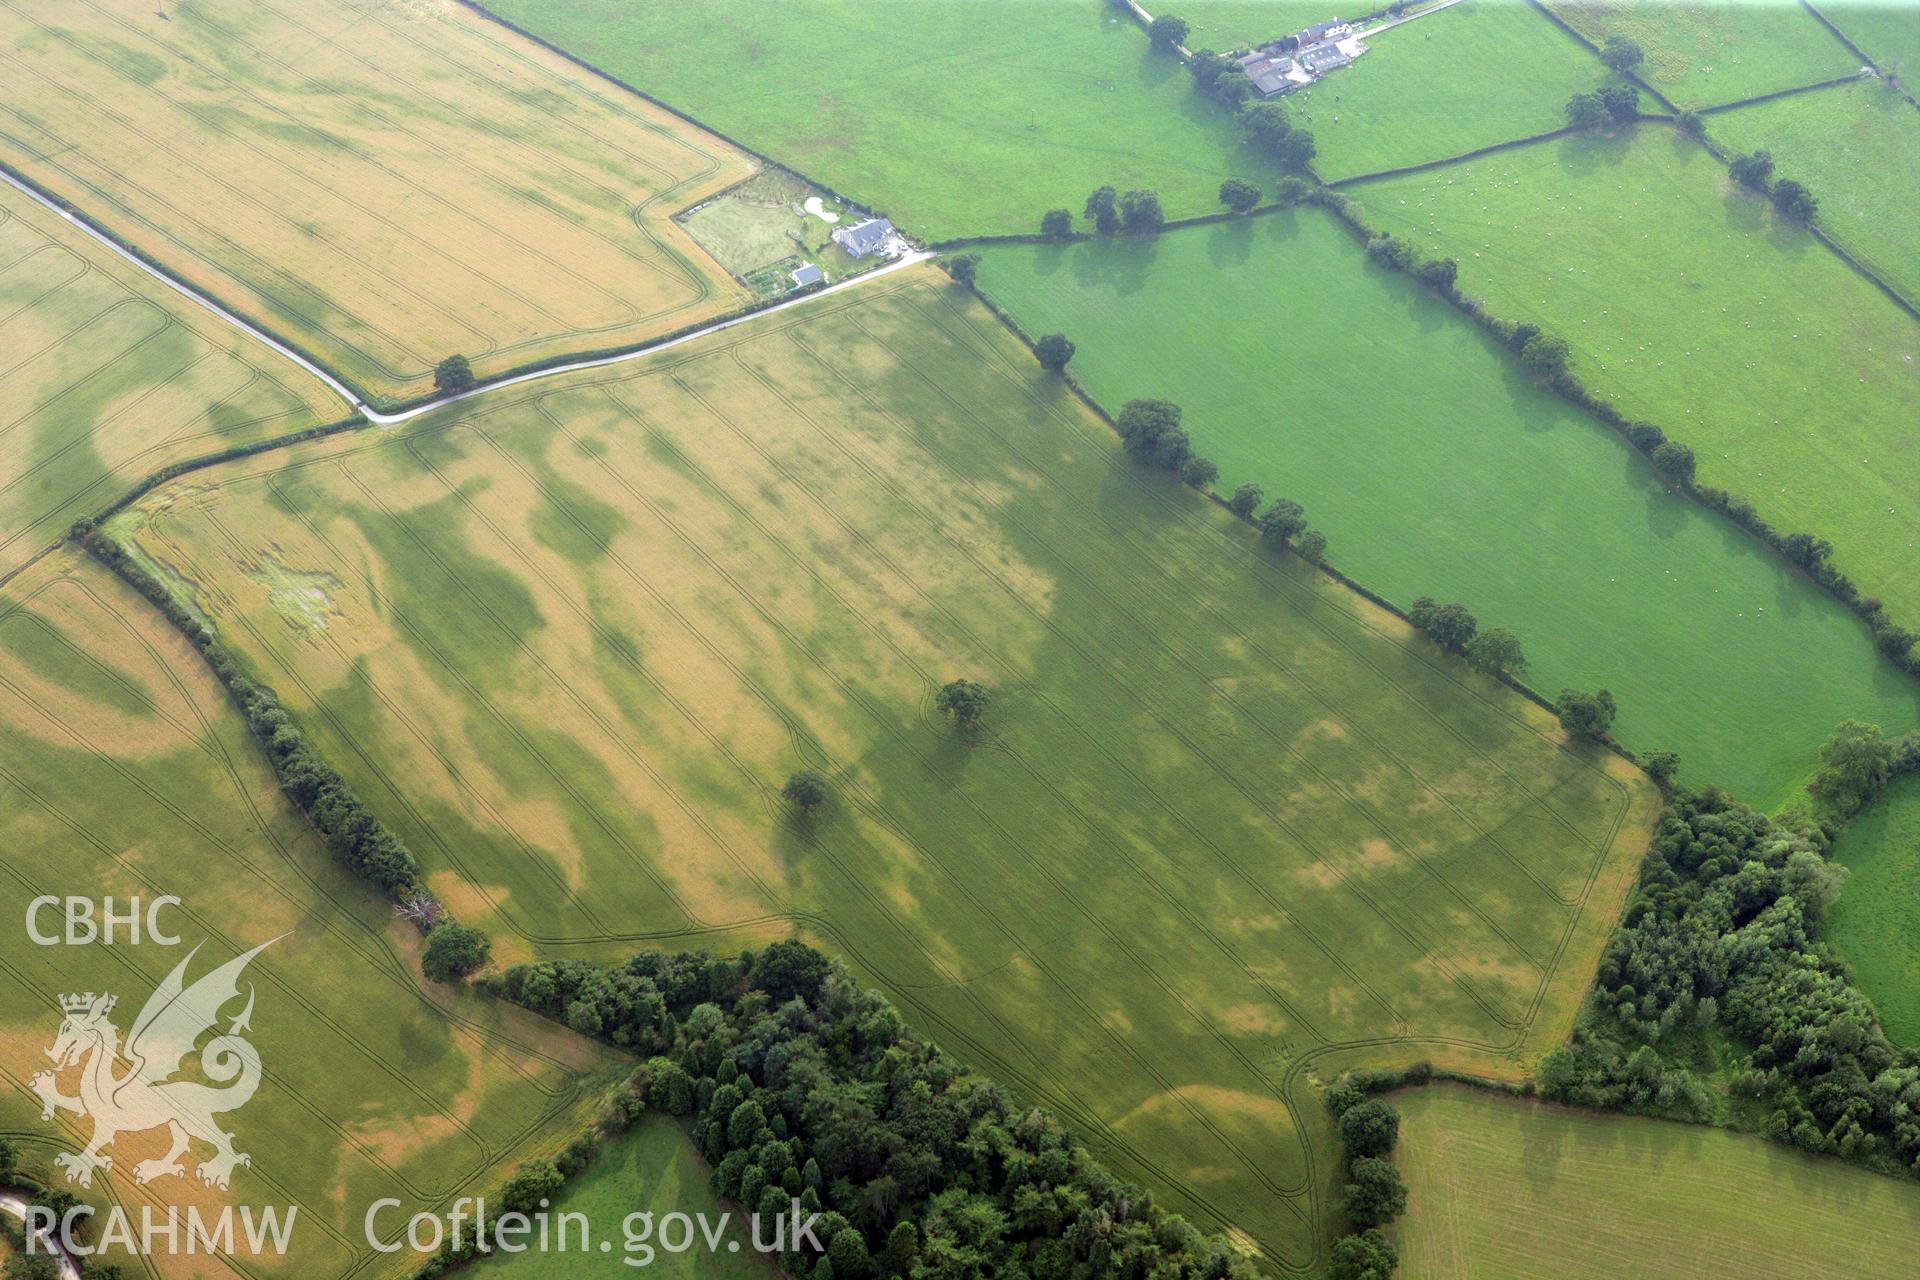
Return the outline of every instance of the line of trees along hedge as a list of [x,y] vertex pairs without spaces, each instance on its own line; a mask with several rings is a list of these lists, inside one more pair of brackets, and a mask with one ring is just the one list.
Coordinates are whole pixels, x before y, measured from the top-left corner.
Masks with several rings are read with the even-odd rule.
[[1391,1156],[1399,1134],[1399,1113],[1384,1101],[1369,1097],[1360,1085],[1345,1078],[1328,1089],[1324,1098],[1335,1115],[1348,1164],[1343,1209],[1351,1230],[1336,1241],[1330,1253],[1329,1280],[1388,1280],[1397,1270],[1398,1252],[1381,1229],[1406,1211],[1407,1191]]
[[1369,228],[1342,193],[1320,187],[1311,189],[1305,198],[1330,212],[1362,240],[1374,261],[1421,281],[1486,330],[1550,388],[1623,436],[1633,448],[1645,455],[1671,486],[1734,522],[1805,573],[1868,624],[1880,653],[1903,671],[1920,677],[1920,636],[1887,616],[1880,598],[1866,594],[1829,560],[1833,548],[1827,540],[1805,532],[1782,533],[1760,516],[1750,500],[1695,480],[1693,451],[1652,423],[1628,419],[1610,402],[1595,395],[1569,367],[1570,349],[1564,340],[1529,322],[1514,322],[1497,317],[1456,286],[1457,264],[1453,259],[1423,260],[1408,241]]
[[[74,530],[84,549],[147,599],[192,643],[228,692],[266,756],[284,793],[322,835],[331,854],[351,873],[397,902],[424,894],[418,865],[410,851],[357,796],[345,779],[319,756],[283,707],[274,691],[246,674],[209,629],[105,532],[85,522]],[[470,942],[450,961],[450,968],[459,969],[471,959]],[[445,920],[434,931],[455,926]]]
[[[1851,1158],[1884,1170],[1920,1175],[1920,1052],[1894,1046],[1817,927],[1843,873],[1825,859],[1835,824],[1811,823],[1790,828],[1713,789],[1675,794],[1643,865],[1641,880],[1600,963],[1596,982],[1569,1043],[1544,1057],[1537,1078],[1542,1095],[1564,1101],[1699,1121],[1728,1121],[1804,1149]],[[1858,749],[1861,733],[1843,725],[1842,734],[1857,740],[1824,755],[1827,785],[1858,803],[1880,779],[1920,765],[1920,739]],[[1724,1105],[1707,1081],[1728,1080]]]
[[573,959],[516,965],[484,984],[513,1001],[648,1058],[634,1082],[651,1106],[692,1120],[694,1138],[713,1166],[713,1185],[722,1195],[764,1215],[788,1211],[793,1201],[822,1216],[813,1229],[826,1252],[783,1258],[788,1273],[811,1280],[967,1280],[988,1276],[1049,1280],[1131,1277],[1140,1280],[1251,1280],[1250,1264],[1106,1169],[1046,1112],[1014,1103],[998,1088],[915,1035],[883,995],[859,987],[841,965],[801,942],[787,941],[730,959],[699,952],[642,952],[615,966]]

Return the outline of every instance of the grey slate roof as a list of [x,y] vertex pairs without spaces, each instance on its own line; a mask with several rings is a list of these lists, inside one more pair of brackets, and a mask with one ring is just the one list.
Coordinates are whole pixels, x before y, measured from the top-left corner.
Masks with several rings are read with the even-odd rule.
[[825,279],[823,273],[819,267],[811,263],[806,263],[791,273],[791,277],[796,287],[802,287],[820,283]]
[[846,229],[842,236],[836,237],[851,254],[859,256],[874,252],[882,247],[894,230],[890,220],[883,218],[871,218]]

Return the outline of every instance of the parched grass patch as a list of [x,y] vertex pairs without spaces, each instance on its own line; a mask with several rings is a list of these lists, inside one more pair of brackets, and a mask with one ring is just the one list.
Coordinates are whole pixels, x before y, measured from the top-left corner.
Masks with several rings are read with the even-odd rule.
[[[252,1100],[217,1117],[252,1163],[237,1169],[227,1192],[211,1190],[190,1176],[213,1149],[196,1141],[185,1162],[189,1173],[136,1183],[136,1164],[164,1153],[165,1131],[127,1132],[109,1147],[113,1168],[95,1174],[87,1198],[165,1214],[168,1205],[284,1205],[298,1210],[287,1256],[238,1254],[228,1263],[178,1252],[153,1258],[163,1276],[206,1274],[213,1265],[269,1276],[327,1277],[395,1263],[366,1244],[361,1219],[376,1198],[398,1198],[395,1222],[416,1211],[447,1212],[454,1197],[490,1191],[515,1161],[550,1151],[586,1124],[617,1062],[613,1056],[538,1019],[467,993],[421,984],[418,933],[394,920],[390,906],[340,873],[307,823],[286,804],[252,739],[199,657],[139,596],[77,552],[63,551],[18,576],[0,595],[0,865],[16,904],[38,894],[113,895],[116,909],[172,893],[182,901],[159,916],[181,945],[57,946],[34,946],[16,919],[0,947],[8,978],[0,998],[0,1055],[8,1081],[0,1123],[24,1151],[24,1168],[63,1187],[52,1157],[85,1144],[93,1122],[65,1112],[47,1122],[26,1086],[60,1027],[60,996],[89,991],[116,994],[115,1024],[125,1035],[156,985],[196,946],[189,981],[251,947],[272,941],[244,974],[254,994],[248,1039],[258,1048],[265,1076]],[[59,1076],[62,1091],[74,1093],[78,1068]],[[181,1078],[202,1079],[190,1060]],[[241,1010],[224,1008],[221,1029]],[[39,921],[58,930],[57,911]]]
[[1717,105],[1846,75],[1858,70],[1858,60],[1800,4],[1781,0],[1691,0],[1681,5],[1657,0],[1548,0],[1550,8],[1598,45],[1615,34],[1635,40],[1646,53],[1641,75],[1683,109]]
[[[232,472],[215,494],[154,509],[140,543],[200,587],[202,604],[461,908],[520,954],[622,954],[642,939],[727,946],[797,930],[847,958],[942,1046],[1065,1117],[1116,1165],[1207,1225],[1242,1230],[1277,1267],[1307,1266],[1331,1220],[1331,1134],[1307,1072],[1428,1057],[1512,1077],[1565,1034],[1645,841],[1657,797],[1615,757],[1572,743],[1534,706],[1465,670],[1307,566],[1258,551],[1245,529],[1190,491],[1128,465],[1111,434],[966,293],[925,268],[656,359],[547,383],[380,438],[362,437]],[[325,632],[292,633],[244,569],[270,540],[288,567],[327,570],[342,582]],[[984,681],[993,699],[979,730],[960,729],[934,709],[937,688],[959,675]],[[828,802],[802,817],[778,793],[801,768],[828,778]],[[594,555],[542,542],[535,512],[573,520]]]
[[1234,175],[1270,185],[1277,176],[1267,161],[1242,143],[1231,112],[1192,93],[1189,75],[1171,55],[1154,51],[1138,23],[1107,0],[793,0],[743,9],[732,0],[637,5],[618,0],[500,0],[487,6],[504,17],[785,165],[885,213],[910,234],[932,238],[1035,232],[1048,209],[1068,206],[1077,217],[1088,193],[1101,185],[1158,190],[1170,218],[1217,211],[1219,183]]
[[[1819,199],[1818,223],[1839,244],[1911,301],[1920,300],[1920,229],[1911,213],[1920,202],[1920,112],[1884,81],[1864,80],[1832,89],[1780,99],[1708,117],[1708,134],[1733,153],[1768,149],[1776,161],[1776,176],[1803,182]],[[1920,26],[1920,11],[1912,19]]]
[[1441,12],[1388,29],[1367,42],[1370,48],[1359,60],[1286,97],[1299,125],[1313,133],[1319,151],[1314,168],[1327,181],[1431,161],[1563,127],[1567,99],[1608,82],[1607,69],[1587,50],[1530,5],[1514,0],[1466,0]]
[[465,353],[481,376],[556,353],[637,341],[737,307],[747,296],[671,223],[670,213],[751,173],[749,159],[720,141],[454,4],[244,3],[210,0],[170,14],[79,0],[68,6],[0,9],[0,71],[15,88],[0,116],[0,155],[184,277],[264,322],[376,396],[401,398],[429,390],[436,361]]
[[1912,1240],[1920,1225],[1920,1187],[1738,1133],[1649,1119],[1587,1112],[1450,1085],[1439,1085],[1392,1096],[1402,1118],[1397,1158],[1408,1186],[1408,1213],[1394,1226],[1403,1273],[1429,1280],[1517,1280],[1547,1275],[1573,1280],[1684,1276],[1712,1280],[1794,1276],[1812,1280],[1892,1280],[1912,1272]]
[[137,479],[168,463],[314,425],[342,415],[346,407],[314,378],[169,292],[9,186],[0,189],[0,407],[0,578],[51,543],[77,517],[102,508]]
[[1907,626],[1920,625],[1920,580],[1911,571],[1920,541],[1920,445],[1911,428],[1920,417],[1920,324],[1763,200],[1734,186],[1714,156],[1669,128],[1644,124],[1622,136],[1573,137],[1447,169],[1350,189],[1370,223],[1407,238],[1425,255],[1458,258],[1460,288],[1503,317],[1537,324],[1569,341],[1577,375],[1631,417],[1652,421],[1694,449],[1700,481],[1745,496],[1775,528],[1831,539],[1836,564]]
[[1130,242],[993,248],[980,266],[979,285],[1033,333],[1066,331],[1079,346],[1072,366],[1094,395],[1113,408],[1134,397],[1166,397],[1182,405],[1197,450],[1222,467],[1221,494],[1248,480],[1305,505],[1312,524],[1329,534],[1331,562],[1403,607],[1422,595],[1466,602],[1484,627],[1509,627],[1523,639],[1536,689],[1609,687],[1621,705],[1615,732],[1634,750],[1676,749],[1689,783],[1722,785],[1762,806],[1780,803],[1814,765],[1816,748],[1837,721],[1850,715],[1902,727],[1920,724],[1920,687],[1878,657],[1864,625],[1734,526],[1670,491],[1618,435],[1534,382],[1511,357],[1438,298],[1371,263],[1349,234],[1320,210],[1305,209]]
[[1826,934],[1849,964],[1860,987],[1874,1003],[1888,1037],[1903,1045],[1920,1045],[1920,778],[1909,777],[1895,782],[1850,825],[1832,851],[1833,858],[1849,869],[1848,877],[1826,920]]

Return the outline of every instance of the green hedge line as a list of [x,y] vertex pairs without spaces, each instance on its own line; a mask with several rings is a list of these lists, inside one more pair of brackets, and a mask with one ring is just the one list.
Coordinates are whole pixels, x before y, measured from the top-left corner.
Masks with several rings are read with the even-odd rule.
[[243,716],[269,762],[284,793],[322,835],[330,852],[350,873],[396,902],[424,892],[417,863],[405,846],[358,797],[343,777],[322,759],[284,709],[273,689],[248,676],[210,629],[104,531],[85,521],[74,533],[87,552],[151,602],[195,646]]
[[[1691,476],[1662,472],[1669,484],[1702,505],[1728,518],[1803,572],[1867,624],[1881,652],[1896,668],[1920,677],[1920,654],[1914,635],[1887,616],[1879,598],[1865,595],[1844,573],[1829,563],[1830,544],[1808,533],[1782,533],[1759,515],[1751,502],[1724,489],[1697,483]],[[1571,371],[1563,369],[1542,378],[1554,391],[1620,434],[1632,448],[1650,457],[1670,438],[1656,425],[1628,419],[1615,405],[1595,394]],[[1441,285],[1420,278],[1420,263],[1398,260],[1387,254],[1374,254],[1375,261],[1409,276],[1449,302],[1510,351],[1519,336],[1541,332],[1536,327],[1501,319],[1451,284]],[[1324,189],[1316,199],[1364,244],[1376,244],[1386,238],[1369,227],[1340,193]]]

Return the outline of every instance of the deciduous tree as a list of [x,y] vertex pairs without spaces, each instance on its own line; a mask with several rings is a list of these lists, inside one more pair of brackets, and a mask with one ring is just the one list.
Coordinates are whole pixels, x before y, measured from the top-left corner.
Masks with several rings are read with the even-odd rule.
[[478,930],[450,920],[437,925],[428,935],[421,968],[426,977],[437,982],[454,982],[475,972],[486,964],[490,956],[490,942],[485,934]]
[[804,770],[795,773],[789,778],[782,791],[784,798],[801,809],[808,811],[816,810],[827,800],[829,792],[827,780],[820,773],[810,770]]
[[1088,196],[1084,209],[1084,216],[1093,223],[1100,232],[1109,233],[1118,229],[1121,225],[1118,204],[1118,194],[1115,188],[1109,185],[1100,187]]
[[990,696],[984,684],[968,678],[957,678],[944,685],[937,695],[936,704],[939,710],[964,726],[972,726],[980,720],[990,700]]
[[1230,178],[1223,182],[1219,189],[1219,200],[1234,212],[1244,214],[1259,204],[1262,195],[1261,189],[1252,183],[1238,178]]
[[1059,372],[1065,368],[1075,354],[1076,346],[1063,334],[1055,333],[1042,336],[1035,343],[1035,357],[1043,367],[1053,372]]
[[1148,33],[1153,46],[1165,50],[1172,50],[1185,44],[1190,28],[1186,20],[1170,14],[1162,14],[1155,17],[1148,26]]
[[470,389],[477,383],[468,358],[457,354],[446,357],[435,366],[434,379],[436,388],[444,393],[453,394]]
[[1594,738],[1602,737],[1611,726],[1616,714],[1616,705],[1610,691],[1603,689],[1594,694],[1569,688],[1562,690],[1554,706],[1561,725],[1568,733]]
[[1614,71],[1624,75],[1632,72],[1644,62],[1644,53],[1638,43],[1627,37],[1616,35],[1607,38],[1601,50],[1600,56],[1603,62]]

